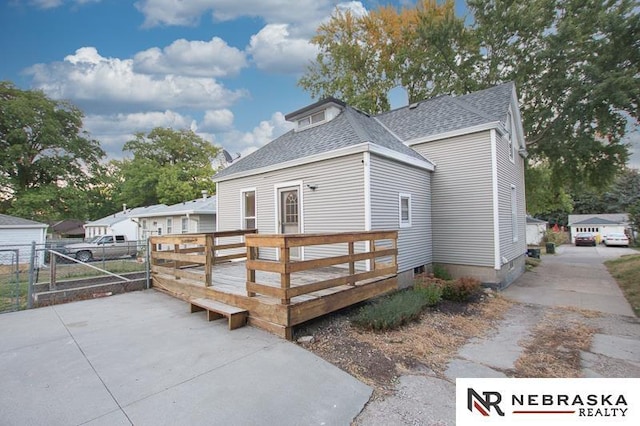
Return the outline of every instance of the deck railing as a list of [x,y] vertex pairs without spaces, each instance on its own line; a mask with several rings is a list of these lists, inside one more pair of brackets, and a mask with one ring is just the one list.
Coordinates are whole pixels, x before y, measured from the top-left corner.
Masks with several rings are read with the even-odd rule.
[[[204,284],[208,287],[212,285],[212,273],[214,264],[235,259],[240,259],[246,256],[245,243],[241,238],[257,233],[256,229],[246,230],[223,231],[211,233],[156,236],[150,237],[151,254],[150,259],[152,272],[172,275],[176,280],[183,278],[202,281],[204,276]],[[205,274],[189,271],[193,268],[203,268]],[[167,250],[167,246],[172,248]]]
[[[291,298],[344,285],[354,286],[361,281],[379,278],[386,275],[397,274],[397,231],[369,231],[367,232],[324,234],[257,234],[247,235],[245,239],[247,250],[247,278],[246,287],[248,297],[254,297],[257,293],[279,299],[282,304],[290,304]],[[292,273],[333,266],[344,265],[348,266],[347,274],[335,278],[292,286]],[[340,250],[346,254],[303,260],[295,260],[291,258],[291,249],[312,246],[327,246],[344,245]],[[280,274],[280,287],[256,282],[256,271],[275,273]],[[277,249],[277,260],[259,259],[258,249]],[[367,262],[368,266],[364,271],[356,270],[356,262]],[[364,250],[356,251],[357,243],[360,248],[364,245]],[[381,260],[388,260],[384,264]]]

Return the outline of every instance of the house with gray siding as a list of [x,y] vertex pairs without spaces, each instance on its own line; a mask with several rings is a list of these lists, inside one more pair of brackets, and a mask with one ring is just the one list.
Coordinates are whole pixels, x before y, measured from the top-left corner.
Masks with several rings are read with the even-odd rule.
[[[524,184],[524,167],[526,152],[515,87],[509,83],[459,97],[441,96],[374,116],[368,115],[334,98],[325,99],[286,115],[286,119],[295,124],[295,128],[246,157],[235,162],[214,176],[217,186],[217,230],[256,229],[261,233],[313,233],[379,230],[398,230],[398,269],[401,282],[411,283],[414,273],[440,264],[456,276],[474,276],[491,285],[505,287],[524,271],[526,239]],[[294,255],[301,259],[311,259],[317,256],[335,254],[335,247],[306,247]],[[260,255],[267,258],[277,256],[276,250]]]
[[130,217],[138,224],[138,240],[145,240],[151,236],[159,235],[193,233],[208,233],[216,231],[216,203],[217,197],[208,195],[207,191],[203,191],[202,197],[196,199],[178,203],[168,206],[160,206],[152,210],[144,210]]

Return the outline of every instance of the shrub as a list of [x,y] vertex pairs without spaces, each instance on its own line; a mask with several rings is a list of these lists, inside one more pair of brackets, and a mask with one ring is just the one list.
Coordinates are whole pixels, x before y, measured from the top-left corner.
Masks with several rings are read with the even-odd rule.
[[358,312],[351,320],[354,325],[367,329],[376,330],[386,330],[396,328],[418,318],[423,308],[431,304],[438,292],[437,290],[428,290],[427,288],[415,289],[415,288],[397,292],[362,308]]
[[434,264],[433,269],[433,275],[437,278],[445,280],[451,280],[452,278],[451,274],[448,272],[444,266],[438,264]]
[[553,243],[557,245],[566,244],[569,242],[569,234],[566,232],[555,232],[550,229],[545,232],[543,239],[544,242],[548,242]]
[[421,295],[424,298],[425,306],[434,306],[441,301],[442,297],[442,288],[436,285],[431,285],[425,286],[417,285],[414,287],[414,291]]
[[446,300],[461,302],[467,301],[481,289],[481,282],[475,278],[469,277],[462,277],[454,281],[447,281],[442,289],[442,298]]

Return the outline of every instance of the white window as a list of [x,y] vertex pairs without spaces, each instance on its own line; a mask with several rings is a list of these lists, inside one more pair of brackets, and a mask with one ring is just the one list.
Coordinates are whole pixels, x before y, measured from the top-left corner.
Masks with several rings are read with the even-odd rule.
[[411,198],[411,194],[404,194],[400,193],[399,196],[399,227],[402,228],[406,227],[410,227],[412,223]]
[[302,128],[325,121],[326,117],[324,109],[323,111],[318,112],[310,116],[305,117],[299,120],[298,121],[298,128]]
[[166,226],[167,234],[172,234],[172,218],[167,218],[166,221]]
[[511,185],[511,210],[512,232],[513,242],[518,242],[518,229],[517,200],[517,196],[516,189],[515,185]]
[[256,193],[254,189],[242,191],[242,214],[243,212],[242,223],[243,229],[256,229]]
[[187,217],[183,217],[182,219],[181,217],[181,233],[188,233],[189,231],[189,220]]
[[510,111],[508,111],[505,125],[506,129],[509,153],[509,159],[513,162],[515,162],[515,145],[513,139],[513,129],[512,116]]

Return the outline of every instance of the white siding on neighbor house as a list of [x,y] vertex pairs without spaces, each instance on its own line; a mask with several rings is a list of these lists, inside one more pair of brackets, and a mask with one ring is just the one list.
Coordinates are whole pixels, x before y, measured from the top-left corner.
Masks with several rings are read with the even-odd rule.
[[2,228],[0,231],[0,257],[0,265],[7,265],[16,263],[15,252],[3,250],[18,250],[18,263],[22,265],[29,263],[31,254],[32,242],[36,241],[36,260],[40,266],[44,264],[44,246],[46,235],[46,228]]
[[[371,192],[371,230],[399,230],[398,247],[398,271],[403,272],[414,268],[432,263],[431,212],[431,172],[416,168],[371,154],[370,158],[371,164],[370,170]],[[411,226],[399,228],[399,194],[409,194],[411,198]]]
[[[526,252],[526,213],[524,179],[524,159],[515,151],[514,162],[509,159],[509,144],[507,138],[496,133],[496,143],[497,165],[500,244],[501,263],[508,263]],[[517,241],[514,242],[512,227],[512,211],[511,198],[512,184],[515,188],[517,207]]]
[[494,267],[495,263],[494,254],[492,164],[490,144],[490,131],[476,133],[414,145],[411,147],[437,165],[432,177],[432,198],[431,203],[433,238],[433,262],[440,263]]
[[[173,215],[169,216],[141,217],[137,219],[141,224],[144,219],[147,223],[147,229],[146,236],[140,225],[138,235],[138,239],[144,239],[150,236],[158,235],[160,230],[162,235],[173,234],[182,234],[182,220],[187,215]],[[189,217],[189,233],[206,233],[215,232],[216,221],[215,220],[215,214],[191,214]],[[171,229],[170,231],[167,226],[167,219],[172,218]]]
[[[224,181],[217,183],[218,226],[220,231],[242,229],[241,191],[250,188],[256,188],[256,211],[258,232],[264,234],[278,233],[276,217],[276,186],[289,182],[301,182],[301,209],[303,233],[317,233],[361,231],[365,230],[364,209],[364,176],[363,155],[360,153],[241,178]],[[329,251],[326,247],[316,246],[305,249],[303,256],[307,259],[344,252],[333,245]],[[266,258],[274,258],[275,250],[261,250],[260,256]],[[314,192],[306,185],[313,185],[317,187]]]

